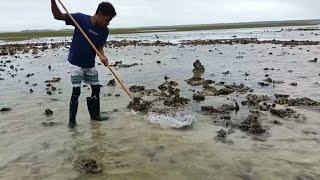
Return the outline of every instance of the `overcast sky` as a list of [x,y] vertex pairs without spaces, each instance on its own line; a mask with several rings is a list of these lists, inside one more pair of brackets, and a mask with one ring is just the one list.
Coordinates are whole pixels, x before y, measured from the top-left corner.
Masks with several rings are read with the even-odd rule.
[[[307,19],[320,19],[320,0],[222,0],[131,0],[110,0],[109,2],[113,3],[119,15],[111,22],[110,27],[128,27],[174,25],[194,24],[217,23],[243,22],[258,21],[290,20]],[[0,0],[0,31],[19,31],[29,29],[56,29],[71,28],[64,25],[64,23],[54,20],[51,13],[50,4],[51,0]],[[68,8],[70,12],[82,12],[90,15],[94,14],[98,4],[103,0],[62,0]]]

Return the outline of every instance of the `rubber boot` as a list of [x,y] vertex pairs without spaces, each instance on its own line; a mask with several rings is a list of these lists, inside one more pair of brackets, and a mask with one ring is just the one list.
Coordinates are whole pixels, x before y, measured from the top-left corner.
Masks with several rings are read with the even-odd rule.
[[104,121],[109,119],[109,117],[101,117],[100,114],[100,100],[99,96],[97,97],[98,96],[95,96],[91,97],[87,97],[87,103],[88,109],[91,119],[91,120],[100,121]]
[[69,116],[69,120],[68,127],[71,129],[75,128],[76,124],[77,126],[76,120],[76,116],[78,108],[78,100],[75,101],[75,102],[71,100],[70,103]]

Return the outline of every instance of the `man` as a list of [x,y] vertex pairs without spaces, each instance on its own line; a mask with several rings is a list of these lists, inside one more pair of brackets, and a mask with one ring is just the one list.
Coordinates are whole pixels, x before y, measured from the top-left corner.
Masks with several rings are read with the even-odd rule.
[[[90,116],[92,120],[101,121],[107,120],[109,118],[100,116],[100,87],[98,77],[98,72],[95,67],[95,61],[96,53],[87,41],[78,28],[75,29],[68,58],[70,65],[71,81],[73,85],[73,89],[70,102],[69,117],[69,128],[73,129],[76,125],[76,117],[78,106],[78,99],[80,95],[80,90],[82,81],[91,85],[92,92],[91,97],[87,97],[87,104]],[[71,14],[72,16],[82,28],[86,34],[91,40],[103,57],[99,59],[106,67],[108,64],[108,60],[104,53],[103,48],[106,43],[109,31],[107,27],[109,23],[116,15],[115,9],[111,3],[107,2],[101,2],[98,7],[95,15],[91,16],[80,13]],[[51,9],[55,19],[65,21],[66,25],[71,25],[75,26],[71,19],[68,15],[61,12],[57,5],[55,0],[51,0]]]

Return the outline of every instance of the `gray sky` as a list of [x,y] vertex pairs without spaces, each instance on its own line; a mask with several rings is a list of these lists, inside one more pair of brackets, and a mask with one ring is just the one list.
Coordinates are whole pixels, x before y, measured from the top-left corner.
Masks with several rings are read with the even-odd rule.
[[[215,23],[244,22],[256,21],[308,19],[320,19],[320,0],[223,0],[132,0],[110,0],[114,5],[119,15],[111,22],[110,27],[128,27],[147,26],[170,25],[196,24]],[[17,31],[29,29],[56,29],[71,28],[64,25],[64,23],[53,19],[50,8],[50,0],[0,0],[0,31]],[[95,13],[97,6],[102,0],[62,0],[70,12],[82,12],[91,15]]]

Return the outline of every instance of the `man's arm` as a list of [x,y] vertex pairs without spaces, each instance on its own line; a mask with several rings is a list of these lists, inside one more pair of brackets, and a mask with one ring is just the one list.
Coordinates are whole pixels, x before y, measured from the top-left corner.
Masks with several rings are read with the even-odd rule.
[[65,20],[63,21],[67,20],[68,16],[67,18],[67,14],[62,13],[57,5],[55,0],[51,0],[51,7],[52,13],[55,19],[60,20]]
[[107,58],[104,53],[103,48],[105,46],[101,45],[103,46],[98,46],[97,48],[99,52],[102,56],[102,58],[100,58],[100,61],[106,66],[108,66],[109,63]]

